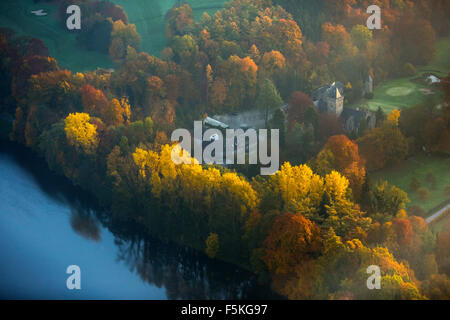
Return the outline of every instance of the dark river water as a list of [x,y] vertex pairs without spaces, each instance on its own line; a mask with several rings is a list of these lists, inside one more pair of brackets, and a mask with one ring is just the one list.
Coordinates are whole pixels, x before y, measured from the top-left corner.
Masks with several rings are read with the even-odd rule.
[[[47,168],[44,162],[25,149],[9,143],[0,142],[0,298],[18,299],[278,299],[267,287],[260,284],[254,275],[228,264],[208,259],[203,254],[187,248],[160,242],[147,236],[132,226],[114,225],[109,219],[108,213],[97,206],[95,201],[79,189],[72,186],[66,179],[53,175]],[[69,276],[65,271],[69,265],[78,265],[81,271],[81,290],[69,290],[65,284]]]

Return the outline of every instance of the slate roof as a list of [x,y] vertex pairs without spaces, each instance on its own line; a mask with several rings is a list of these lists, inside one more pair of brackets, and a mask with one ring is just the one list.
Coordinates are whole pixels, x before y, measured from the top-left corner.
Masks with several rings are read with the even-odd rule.
[[338,97],[342,97],[344,93],[344,84],[340,82],[334,82],[334,83],[321,87],[316,90],[312,93],[312,97],[314,101],[320,100],[325,96],[335,99]]
[[344,119],[344,121],[346,121],[352,117],[355,121],[355,124],[359,124],[361,120],[361,118],[365,115],[365,111],[355,110],[357,109],[345,108],[344,106],[344,109],[341,115],[342,119]]
[[320,113],[324,113],[328,111],[328,106],[326,102],[322,99],[321,98],[318,102],[317,106]]

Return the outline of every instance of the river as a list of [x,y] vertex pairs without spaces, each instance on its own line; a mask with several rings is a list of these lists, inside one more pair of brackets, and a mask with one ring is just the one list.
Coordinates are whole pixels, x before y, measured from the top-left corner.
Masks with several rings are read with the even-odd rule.
[[[110,221],[108,212],[97,205],[95,200],[81,190],[71,185],[69,181],[50,172],[43,161],[25,148],[6,142],[0,142],[0,298],[13,299],[239,299],[273,299],[279,298],[265,286],[260,284],[254,275],[228,264],[208,259],[205,255],[191,249],[161,242],[144,234],[133,226],[115,225]],[[68,276],[66,270],[69,265],[78,265],[81,271],[81,290],[69,290],[66,285]]]

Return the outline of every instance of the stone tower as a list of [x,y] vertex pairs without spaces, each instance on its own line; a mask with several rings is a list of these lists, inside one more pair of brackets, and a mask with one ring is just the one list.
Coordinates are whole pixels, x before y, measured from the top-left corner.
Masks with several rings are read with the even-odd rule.
[[329,94],[326,99],[326,100],[328,108],[327,112],[333,114],[334,114],[338,117],[340,117],[343,111],[344,105],[344,98],[335,83],[333,83],[332,88],[331,86]]
[[369,75],[366,79],[364,86],[364,94],[372,94],[373,92],[373,78]]

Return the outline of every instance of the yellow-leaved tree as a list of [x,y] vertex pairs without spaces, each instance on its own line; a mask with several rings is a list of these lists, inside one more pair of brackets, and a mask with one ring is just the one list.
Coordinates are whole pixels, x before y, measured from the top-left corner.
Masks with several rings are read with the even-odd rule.
[[221,193],[228,198],[228,202],[233,202],[233,200],[245,207],[245,212],[257,205],[258,199],[256,192],[251,186],[249,182],[232,172],[221,174],[219,170],[214,168],[203,168],[196,159],[191,158],[191,164],[186,164],[176,165],[172,158],[175,154],[183,158],[191,156],[185,151],[182,153],[173,150],[179,146],[162,145],[160,154],[158,153],[137,148],[133,154],[133,160],[138,167],[140,174],[143,179],[147,179],[150,183],[153,196],[160,197],[162,193],[167,194],[172,193],[183,200],[185,203],[195,209],[199,206],[201,202],[212,205],[211,199],[220,195]]
[[320,204],[324,190],[324,183],[322,178],[314,173],[307,165],[293,166],[289,163],[285,163],[278,172],[270,177],[267,192],[273,195],[275,201],[280,203],[276,207],[281,210],[287,212],[301,212],[307,217],[316,211]]
[[66,117],[65,122],[65,131],[67,140],[70,146],[74,146],[77,150],[82,151],[88,154],[91,154],[95,152],[98,146],[99,141],[98,136],[97,129],[96,125],[90,123],[91,118],[89,114],[85,113],[71,113]]
[[387,118],[388,122],[396,126],[398,126],[399,122],[400,114],[401,116],[401,111],[397,109],[395,109],[390,113],[388,114]]
[[[202,167],[196,160],[191,158],[190,164],[174,162],[172,156],[177,153],[180,157],[191,157],[185,152],[180,154],[179,150],[172,151],[178,146],[163,145],[160,152],[149,151],[139,148],[131,155],[141,182],[144,198],[148,196],[165,201],[165,210],[160,216],[170,227],[171,233],[181,225],[190,225],[190,230],[179,230],[185,241],[188,237],[203,247],[206,239],[210,233],[217,234],[220,238],[221,247],[220,254],[224,256],[231,257],[236,255],[236,250],[245,250],[238,245],[243,235],[246,221],[251,211],[255,209],[259,201],[258,194],[247,180],[233,172],[222,171],[213,167]],[[155,211],[151,215],[156,215]]]

